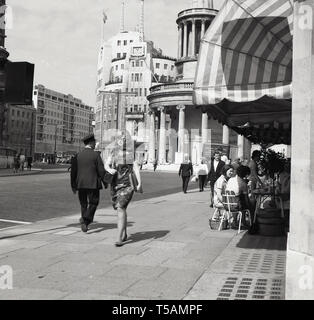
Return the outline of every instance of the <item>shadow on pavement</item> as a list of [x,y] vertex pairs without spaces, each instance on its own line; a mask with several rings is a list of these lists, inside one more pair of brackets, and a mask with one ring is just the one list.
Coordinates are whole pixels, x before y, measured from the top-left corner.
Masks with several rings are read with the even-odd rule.
[[150,240],[159,239],[164,237],[171,231],[165,230],[159,230],[161,231],[156,231],[138,232],[130,235],[127,242],[129,243],[133,243],[145,240],[147,240],[152,239]]
[[[106,224],[102,223],[96,223],[98,222],[94,223],[89,226],[89,230],[88,233],[90,234],[95,233],[99,233],[109,229],[117,229],[117,225],[116,223],[114,224],[110,223]],[[128,222],[127,225],[127,227],[129,227],[133,226],[134,223],[132,222]],[[80,225],[79,226],[80,228]]]
[[239,241],[236,246],[239,248],[252,249],[258,249],[275,250],[279,250],[286,251],[287,243],[287,237],[285,236],[281,236],[273,237],[257,235],[249,235],[247,232]]

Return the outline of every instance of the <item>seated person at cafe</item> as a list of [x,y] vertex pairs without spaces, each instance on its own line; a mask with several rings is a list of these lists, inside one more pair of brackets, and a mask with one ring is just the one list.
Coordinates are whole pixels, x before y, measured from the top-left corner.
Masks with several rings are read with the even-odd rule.
[[234,170],[232,166],[230,165],[225,165],[222,169],[222,173],[220,177],[217,180],[214,185],[214,192],[213,207],[218,210],[215,210],[215,212],[212,218],[212,220],[216,220],[219,218],[219,209],[224,210],[223,199],[222,194],[223,194],[227,184],[227,182],[234,174]]
[[[250,174],[251,173],[249,168],[243,165],[239,166],[236,172],[236,176],[229,179],[226,186],[226,191],[232,191],[238,199],[239,206],[239,210],[249,209],[251,213],[253,211],[252,208],[248,195],[248,186],[245,180],[247,179],[247,178]],[[233,221],[232,226],[236,227],[237,215],[236,213],[233,217]]]

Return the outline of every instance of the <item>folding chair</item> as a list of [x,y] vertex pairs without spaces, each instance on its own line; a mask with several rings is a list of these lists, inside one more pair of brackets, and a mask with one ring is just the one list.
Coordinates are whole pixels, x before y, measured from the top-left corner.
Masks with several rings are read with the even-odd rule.
[[[233,191],[227,191],[227,189],[223,195],[223,204],[226,210],[228,211],[229,215],[237,214],[239,218],[239,223],[238,234],[240,233],[241,229],[242,219],[244,222],[244,224],[247,225],[247,219],[250,228],[252,224],[251,221],[251,217],[249,209],[239,210],[239,203],[238,198]],[[243,220],[243,215],[244,215],[244,219]]]

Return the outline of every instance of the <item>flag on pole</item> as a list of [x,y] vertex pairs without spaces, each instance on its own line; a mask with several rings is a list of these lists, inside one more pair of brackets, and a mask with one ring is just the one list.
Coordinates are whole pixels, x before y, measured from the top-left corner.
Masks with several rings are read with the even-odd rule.
[[105,24],[107,20],[107,16],[104,10],[103,13],[103,23]]

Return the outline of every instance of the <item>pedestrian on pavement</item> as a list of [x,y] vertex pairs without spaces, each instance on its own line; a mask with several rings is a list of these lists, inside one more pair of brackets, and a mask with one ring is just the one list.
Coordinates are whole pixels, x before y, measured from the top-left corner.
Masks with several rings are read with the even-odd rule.
[[18,173],[20,166],[20,154],[17,154],[14,158],[14,168],[13,172],[16,173]]
[[73,155],[72,154],[70,161],[70,165],[67,170],[67,171],[71,171],[72,164],[74,160],[75,156]]
[[155,159],[153,163],[154,173],[156,171],[158,163],[156,159]]
[[28,171],[31,171],[32,167],[32,158],[30,155],[27,159],[27,167]]
[[205,160],[202,159],[201,162],[202,163],[198,166],[196,175],[197,175],[199,182],[199,191],[202,192],[204,191],[204,188],[207,177],[209,172],[207,164],[206,165]]
[[214,157],[211,161],[211,165],[210,170],[208,177],[209,183],[210,181],[211,195],[211,202],[210,207],[213,207],[214,193],[214,187],[215,183],[220,176],[221,176],[222,168],[224,167],[225,163],[226,162],[221,161],[221,155],[219,151],[215,151],[214,153]]
[[80,222],[82,231],[87,233],[89,224],[93,222],[95,213],[99,202],[100,193],[99,190],[103,188],[102,182],[107,189],[107,185],[104,181],[105,172],[104,165],[99,153],[94,151],[96,141],[94,135],[92,134],[84,138],[83,141],[85,145],[84,149],[76,155],[72,162],[71,173],[71,185],[74,195],[78,190],[78,196],[81,207],[81,215]]
[[114,176],[111,183],[111,188],[112,204],[115,211],[116,209],[118,216],[118,221],[117,226],[118,230],[117,239],[115,243],[115,247],[121,247],[127,239],[127,208],[133,196],[134,192],[142,192],[142,187],[140,171],[140,167],[137,161],[135,161],[133,149],[131,145],[134,141],[132,140],[131,136],[126,133],[123,133],[116,138],[115,148],[112,151],[105,164],[105,169]]
[[186,195],[188,186],[190,179],[190,178],[193,174],[193,168],[192,164],[189,160],[189,159],[188,155],[184,155],[184,160],[180,167],[178,175],[182,177],[182,188],[184,193],[185,193]]
[[258,166],[261,156],[261,152],[258,150],[254,150],[256,151],[253,151],[251,159],[248,165],[248,166],[250,169],[250,173],[249,178],[248,176],[250,189],[252,191],[256,189],[258,184],[261,186],[263,185],[263,184],[259,176],[258,175]]
[[20,155],[20,167],[21,171],[24,171],[25,157],[25,155],[21,154]]

